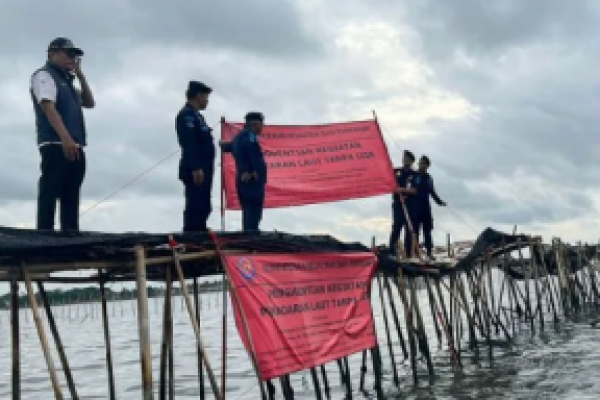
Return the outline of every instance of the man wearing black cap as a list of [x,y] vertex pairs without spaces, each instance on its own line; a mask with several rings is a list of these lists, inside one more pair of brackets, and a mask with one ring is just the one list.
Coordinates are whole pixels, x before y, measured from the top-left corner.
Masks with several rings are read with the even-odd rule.
[[423,232],[424,243],[428,256],[431,260],[435,260],[432,252],[433,248],[432,234],[433,226],[433,220],[431,207],[429,198],[432,197],[438,206],[446,206],[446,203],[440,199],[435,190],[432,177],[427,172],[430,165],[430,161],[428,157],[423,155],[419,161],[418,171],[415,175],[413,179],[414,186],[416,190],[416,194],[414,197],[414,228],[418,237],[421,227]]
[[212,211],[211,199],[214,170],[214,164],[216,153],[211,129],[206,123],[199,111],[207,108],[208,98],[213,89],[200,82],[190,81],[186,93],[187,103],[178,114],[175,122],[178,141],[182,150],[179,168],[179,179],[183,182],[185,189],[185,202],[183,232],[207,231],[207,221]]
[[[57,38],[49,44],[47,51],[48,56],[46,64],[32,74],[30,92],[35,114],[37,135],[37,142],[41,156],[41,175],[39,179],[37,207],[37,229],[53,230],[54,226],[57,200],[60,200],[60,224],[63,231],[79,231],[79,213],[80,191],[86,173],[86,161],[83,149],[86,145],[86,131],[82,107],[93,108],[96,104],[80,65],[80,58],[85,53],[66,38]],[[78,79],[81,88],[79,91],[73,84],[74,78]]]
[[[415,172],[412,167],[415,160],[414,154],[410,150],[405,150],[403,154],[403,167],[395,169],[397,185],[396,191],[393,195],[393,223],[389,246],[391,256],[396,258],[397,249],[397,245],[402,229],[405,229],[404,242],[405,252],[407,257],[412,257],[412,239],[407,220],[406,213],[412,221],[413,205],[413,197],[416,191],[412,186],[412,181],[415,175]],[[401,204],[404,203],[404,208]]]
[[[267,180],[267,167],[258,137],[262,132],[264,120],[263,114],[258,112],[249,112],[245,117],[246,123],[244,129],[237,134],[233,140],[230,148],[236,164],[236,185],[238,196],[242,209],[242,218],[243,232],[257,232],[262,218],[265,196],[265,188]],[[223,150],[227,151],[227,146],[223,143]]]

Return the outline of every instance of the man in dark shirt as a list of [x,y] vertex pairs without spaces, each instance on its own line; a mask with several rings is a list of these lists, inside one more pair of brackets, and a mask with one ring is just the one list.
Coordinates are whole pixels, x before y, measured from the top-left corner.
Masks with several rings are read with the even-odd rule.
[[[46,64],[33,73],[30,84],[30,92],[36,119],[37,142],[41,157],[41,175],[39,179],[37,205],[37,230],[54,230],[57,199],[60,204],[60,225],[62,231],[79,231],[79,216],[80,194],[86,171],[86,159],[84,149],[88,143],[83,112],[83,108],[94,109],[95,101],[82,69],[80,59],[85,52],[74,46],[70,39],[60,37],[53,40],[48,46]],[[76,77],[81,89],[76,88],[73,82]]]
[[177,115],[175,122],[178,141],[182,151],[179,167],[179,179],[183,182],[185,189],[185,209],[183,215],[183,232],[207,231],[207,221],[212,211],[211,199],[215,157],[216,153],[211,129],[206,123],[199,111],[207,108],[208,98],[212,90],[202,82],[190,81],[186,92],[187,102]]
[[[412,206],[412,197],[416,192],[412,186],[412,182],[415,172],[412,167],[415,160],[414,154],[406,149],[403,155],[403,167],[395,170],[396,175],[397,187],[396,191],[393,195],[393,203],[392,207],[393,213],[393,223],[389,246],[391,256],[395,258],[397,251],[397,245],[402,229],[405,229],[404,242],[405,252],[407,257],[411,257],[412,253],[412,239],[405,213],[404,207],[408,215],[411,220]],[[405,204],[403,209],[402,202]]]
[[245,117],[245,126],[235,137],[230,145],[222,143],[223,151],[230,150],[235,160],[236,168],[236,187],[242,210],[242,218],[243,232],[257,232],[262,218],[265,196],[265,189],[267,181],[267,167],[258,137],[262,132],[264,120],[263,114],[258,112],[249,112]]
[[431,207],[429,198],[432,197],[438,206],[446,206],[446,203],[440,199],[435,190],[432,177],[426,172],[430,166],[430,161],[428,157],[423,155],[419,161],[418,171],[413,178],[414,187],[416,190],[413,207],[414,213],[414,228],[418,238],[421,227],[423,231],[424,243],[428,256],[431,260],[435,259],[432,253],[433,247],[432,235],[433,225],[433,220]]

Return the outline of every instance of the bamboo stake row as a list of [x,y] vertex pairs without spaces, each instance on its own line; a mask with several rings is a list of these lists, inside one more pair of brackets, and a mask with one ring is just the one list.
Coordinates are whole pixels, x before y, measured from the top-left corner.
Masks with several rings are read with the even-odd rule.
[[[431,267],[417,277],[399,267],[396,273],[380,272],[374,277],[379,299],[372,298],[372,304],[378,304],[381,309],[380,318],[375,318],[376,325],[386,331],[376,347],[362,352],[360,372],[351,371],[347,356],[335,361],[346,399],[353,399],[353,377],[360,377],[359,390],[368,393],[371,380],[377,399],[384,398],[383,381],[383,365],[388,366],[393,386],[399,388],[402,383],[402,366],[408,362],[414,385],[424,377],[435,378],[435,343],[458,374],[463,369],[464,345],[477,356],[484,348],[491,363],[494,357],[494,348],[499,342],[510,343],[519,332],[525,330],[534,335],[563,320],[585,312],[591,313],[600,307],[600,291],[598,287],[598,263],[593,263],[580,245],[571,247],[554,238],[551,245],[552,258],[548,259],[540,240],[531,238],[509,245],[498,246],[512,252],[492,248],[468,270],[452,271],[444,276],[438,276]],[[174,399],[172,272],[176,274],[182,293],[182,304],[187,311],[197,343],[199,396],[206,399],[204,380],[206,375],[214,399],[226,399],[226,368],[222,368],[220,387],[206,352],[200,328],[200,310],[196,279],[193,286],[193,300],[188,292],[181,262],[209,255],[205,253],[179,255],[174,248],[169,267],[164,269],[165,293],[158,393],[160,399]],[[71,399],[78,399],[75,381],[43,285],[37,274],[52,267],[24,265],[4,275],[11,280],[12,400],[20,399],[21,388],[18,293],[18,281],[24,281],[33,317],[48,369],[55,399],[63,399],[64,395],[52,357],[32,283],[36,282]],[[136,265],[137,311],[140,346],[142,393],[145,400],[154,399],[146,278],[148,262],[144,247],[136,246]],[[102,315],[108,377],[108,397],[115,400],[117,389],[113,368],[105,287],[106,270],[113,267],[102,262],[85,265],[99,267],[97,275],[102,296]],[[308,370],[316,399],[331,398],[331,387],[326,364]],[[249,354],[263,399],[276,398],[277,394],[273,381],[262,382],[252,349]],[[289,376],[279,377],[282,398],[293,399],[295,390]],[[239,299],[228,283],[225,274],[224,285],[229,291],[233,302],[240,308]],[[226,337],[223,331],[222,356],[227,357]],[[367,366],[369,356],[372,362],[372,373],[369,380]],[[154,265],[166,262],[164,258],[149,261]],[[387,357],[382,359],[380,346],[385,346]],[[223,307],[227,306],[226,292],[223,290]],[[223,327],[225,331],[227,319],[224,310]],[[526,249],[530,258],[523,255]]]

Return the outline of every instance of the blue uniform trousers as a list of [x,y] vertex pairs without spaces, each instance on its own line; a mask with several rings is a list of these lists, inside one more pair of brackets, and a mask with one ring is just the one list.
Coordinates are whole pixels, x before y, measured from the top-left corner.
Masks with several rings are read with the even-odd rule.
[[[409,228],[403,208],[400,203],[394,203],[392,207],[393,215],[392,231],[390,237],[389,247],[392,254],[396,254],[398,240],[399,240],[402,229],[404,228],[404,246],[407,257],[412,257],[412,239]],[[410,208],[407,208],[408,215],[412,222],[413,218],[412,217]]]
[[244,232],[255,232],[259,231],[259,226],[262,219],[263,213],[265,195],[264,190],[264,185],[259,185],[263,187],[261,188],[254,187],[260,184],[244,183],[238,183],[238,189],[237,187],[238,196],[242,210],[242,228]]
[[433,221],[432,214],[430,209],[421,209],[415,211],[414,225],[414,229],[418,239],[420,237],[420,233],[421,229],[423,233],[424,245],[428,255],[432,255],[433,243],[432,239]]
[[183,215],[184,223],[183,232],[192,232],[207,231],[207,221],[212,211],[211,197],[212,191],[213,171],[206,171],[204,181],[202,185],[196,185],[191,181],[186,180],[184,183],[185,189],[185,207]]

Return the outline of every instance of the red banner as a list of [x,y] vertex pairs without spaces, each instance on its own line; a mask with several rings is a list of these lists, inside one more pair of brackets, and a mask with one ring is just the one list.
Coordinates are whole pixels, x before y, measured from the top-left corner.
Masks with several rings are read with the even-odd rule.
[[[392,164],[377,123],[377,121],[348,122],[324,125],[298,126],[265,125],[259,140],[267,163],[268,179],[266,190],[265,208],[271,208],[312,204],[360,198],[392,193],[395,189],[396,185]],[[223,157],[222,171],[223,175],[227,209],[239,210],[240,206],[235,185],[235,163],[231,154],[225,153]],[[244,124],[223,122],[221,128],[223,142],[230,142],[242,128]]]
[[[254,349],[261,378],[265,380],[313,367],[376,346],[376,339],[369,296],[371,281],[376,265],[376,256],[370,253],[338,253],[332,254],[242,255],[225,257],[227,271],[242,308],[232,298],[237,328],[244,344],[249,351]],[[249,348],[249,342],[240,312],[244,313],[253,346]]]

